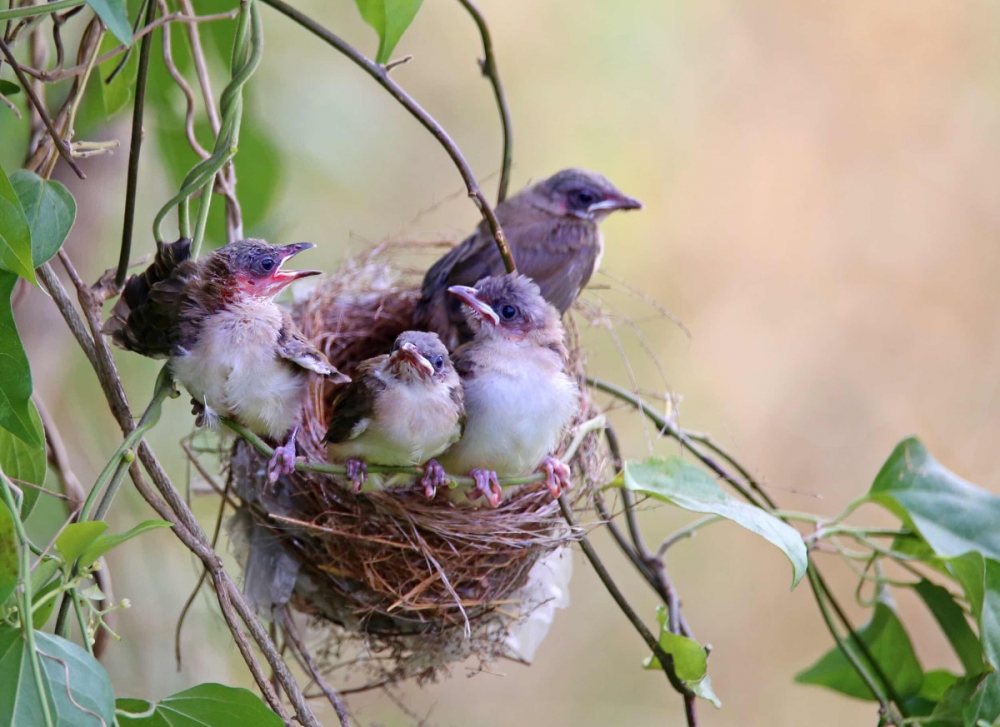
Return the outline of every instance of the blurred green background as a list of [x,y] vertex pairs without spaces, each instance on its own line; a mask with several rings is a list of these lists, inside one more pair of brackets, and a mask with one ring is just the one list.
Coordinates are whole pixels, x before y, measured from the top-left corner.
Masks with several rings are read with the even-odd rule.
[[[972,481],[1000,493],[1000,49],[994,36],[1000,14],[995,3],[885,0],[833,4],[818,2],[482,0],[514,116],[514,189],[569,165],[599,170],[647,205],[643,212],[615,216],[605,224],[605,269],[654,297],[688,325],[691,338],[601,275],[587,296],[633,318],[663,366],[665,383],[628,324],[617,331],[643,389],[681,394],[680,424],[709,432],[743,458],[786,508],[833,514],[865,490],[898,439],[916,432],[945,465]],[[311,240],[319,245],[302,264],[332,269],[351,251],[388,238],[460,239],[479,219],[453,166],[437,143],[380,88],[342,57],[266,7],[264,63],[248,88],[248,119],[238,162],[247,231],[280,242]],[[699,705],[702,725],[874,725],[874,707],[793,682],[791,677],[831,645],[807,587],[788,593],[788,563],[767,543],[724,523],[671,550],[668,564],[696,637],[713,646],[709,669],[724,709]],[[402,700],[431,725],[681,725],[681,704],[660,673],[641,671],[644,646],[580,557],[572,587],[573,607],[560,614],[533,667],[499,664],[470,680],[462,665],[442,684],[402,690]],[[203,681],[251,683],[209,595],[200,597],[184,632],[184,670],[177,672],[172,659],[174,621],[199,573],[194,561],[172,536],[158,531],[130,543],[110,556],[116,598],[130,598],[105,661],[120,695],[156,698]],[[490,88],[478,73],[479,37],[458,2],[428,0],[394,54],[415,56],[392,74],[447,128],[493,195],[500,158],[500,131]],[[116,429],[85,360],[44,295],[31,289],[16,309],[41,397],[59,420],[81,480],[92,480],[119,442]],[[85,161],[86,183],[58,170],[81,208],[66,248],[91,280],[117,260],[127,157],[126,151]],[[188,162],[162,153],[181,129],[165,111],[146,125],[135,252],[149,253],[151,216],[176,189],[176,175]],[[350,1],[297,0],[297,6],[372,54],[378,43]],[[925,668],[957,663],[918,601],[901,597],[900,608]],[[179,482],[187,477],[177,441],[192,428],[186,405],[174,401],[151,441]],[[602,532],[593,538],[641,612],[653,620],[655,602]],[[587,334],[592,371],[626,385],[629,374],[612,340],[600,331]],[[635,415],[616,413],[630,456],[677,452],[674,444],[655,441]],[[351,704],[363,724],[413,724],[384,695],[352,697]],[[157,364],[124,354],[118,358],[134,406],[148,399]],[[642,513],[648,541],[655,543],[691,517],[661,506]],[[114,518],[119,531],[151,513],[134,495],[119,502]],[[4,120],[0,158],[8,170],[21,159],[13,125]],[[128,141],[128,111],[88,137]],[[845,568],[830,562],[830,580],[848,603],[855,583]],[[216,500],[196,499],[196,510],[211,527]],[[200,14],[233,4],[214,0],[194,3]],[[162,108],[181,108],[174,89]]]

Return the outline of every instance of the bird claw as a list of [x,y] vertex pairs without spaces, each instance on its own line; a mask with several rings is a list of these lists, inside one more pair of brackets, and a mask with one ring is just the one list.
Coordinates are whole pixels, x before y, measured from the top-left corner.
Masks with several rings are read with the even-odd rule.
[[470,499],[477,499],[480,495],[485,496],[490,506],[494,508],[498,507],[503,497],[503,491],[499,484],[496,472],[491,470],[473,469],[468,474],[475,480],[475,489],[469,492]]
[[366,463],[359,459],[351,458],[345,462],[346,470],[346,476],[351,480],[354,493],[361,493],[362,486],[367,479],[367,467]]
[[297,428],[292,430],[290,437],[285,444],[275,447],[273,454],[269,462],[267,474],[268,483],[272,485],[282,476],[292,473],[295,469]]
[[567,465],[557,458],[550,455],[543,460],[540,471],[544,472],[546,476],[544,481],[554,499],[558,499],[562,493],[568,491],[571,487],[571,471],[568,465]]
[[420,484],[424,487],[424,491],[427,499],[433,499],[436,494],[437,489],[447,484],[447,477],[444,469],[436,460],[431,459],[423,466],[424,472],[420,480]]

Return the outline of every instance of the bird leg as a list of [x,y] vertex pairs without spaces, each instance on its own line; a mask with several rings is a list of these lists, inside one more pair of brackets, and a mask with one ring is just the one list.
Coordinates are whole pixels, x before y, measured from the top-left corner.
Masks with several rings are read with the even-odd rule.
[[296,439],[298,427],[294,427],[291,432],[289,437],[285,444],[275,447],[274,452],[268,464],[268,482],[273,485],[281,476],[289,474],[294,471],[295,467],[296,447]]
[[485,496],[491,507],[496,508],[502,500],[503,496],[503,491],[499,484],[496,472],[491,470],[477,469],[473,469],[468,473],[475,480],[475,489],[470,491],[469,495],[470,499],[476,499],[481,495]]
[[558,499],[561,494],[571,488],[571,472],[569,466],[564,463],[556,457],[550,455],[545,457],[541,464],[540,471],[544,472],[546,476],[544,481],[554,499]]
[[195,423],[198,428],[206,427],[214,431],[219,429],[220,425],[220,420],[218,414],[206,404],[194,398],[191,399],[192,409],[192,414],[196,415],[196,419]]
[[423,466],[424,472],[420,480],[420,484],[424,487],[425,494],[428,499],[433,499],[438,488],[447,484],[447,477],[444,469],[435,459],[431,459]]
[[356,458],[350,458],[345,461],[346,471],[346,476],[351,479],[353,489],[355,493],[360,493],[362,486],[367,478],[367,466],[365,462]]

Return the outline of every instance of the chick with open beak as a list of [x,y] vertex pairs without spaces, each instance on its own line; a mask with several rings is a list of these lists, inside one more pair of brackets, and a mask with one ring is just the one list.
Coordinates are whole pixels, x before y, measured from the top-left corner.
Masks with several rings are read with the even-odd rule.
[[332,418],[325,438],[331,462],[344,462],[357,492],[367,476],[367,464],[398,466],[424,466],[421,482],[428,498],[434,497],[437,488],[445,483],[445,472],[434,459],[460,438],[465,420],[462,385],[444,346],[435,333],[408,331],[398,336],[390,353],[369,359],[360,364],[351,383],[334,401]]
[[321,271],[283,269],[284,262],[314,246],[311,242],[280,246],[249,238],[220,248],[198,260],[191,260],[190,240],[183,239],[173,243],[158,243],[155,260],[147,270],[129,279],[104,329],[120,347],[154,358],[168,358],[173,377],[191,393],[200,424],[209,423],[218,415],[230,417],[257,434],[281,442],[269,464],[269,478],[271,482],[294,469],[296,435],[311,374],[347,381],[303,335],[287,311],[275,303],[275,296],[292,282]]
[[448,290],[466,306],[474,339],[452,352],[452,359],[461,379],[465,395],[466,425],[462,438],[439,458],[440,464],[450,473],[468,472],[476,482],[476,495],[483,494],[494,508],[503,500],[498,478],[526,475],[541,468],[545,473],[547,485],[554,498],[569,487],[569,468],[552,456],[563,431],[579,408],[579,390],[567,373],[563,330],[558,311],[544,300],[537,285],[524,275],[510,274],[485,278],[472,287],[452,286]]

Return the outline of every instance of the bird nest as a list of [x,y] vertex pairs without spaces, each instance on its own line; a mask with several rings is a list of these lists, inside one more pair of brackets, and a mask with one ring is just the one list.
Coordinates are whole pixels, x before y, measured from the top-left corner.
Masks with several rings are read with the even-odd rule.
[[[386,683],[408,678],[433,679],[450,663],[473,656],[486,663],[502,656],[529,661],[567,584],[569,555],[564,547],[576,537],[542,482],[508,491],[497,509],[467,505],[457,493],[442,493],[428,501],[419,485],[355,494],[345,477],[299,470],[268,487],[265,481],[266,459],[244,440],[237,440],[230,457],[230,488],[243,502],[231,532],[242,545],[246,592],[263,612],[287,602],[325,628],[327,666],[349,654],[361,655],[370,678]],[[412,313],[419,295],[419,273],[397,262],[415,246],[400,244],[378,247],[350,260],[293,304],[293,315],[301,330],[348,376],[362,360],[388,351],[397,334],[412,327]],[[309,461],[325,462],[324,436],[338,386],[317,377],[313,383],[298,440]],[[570,465],[575,483],[569,498],[578,502],[607,476],[607,459],[599,430],[575,437]],[[583,384],[585,361],[574,325],[568,325],[569,371],[579,379],[583,405],[558,450],[563,455],[583,423],[598,415]]]

